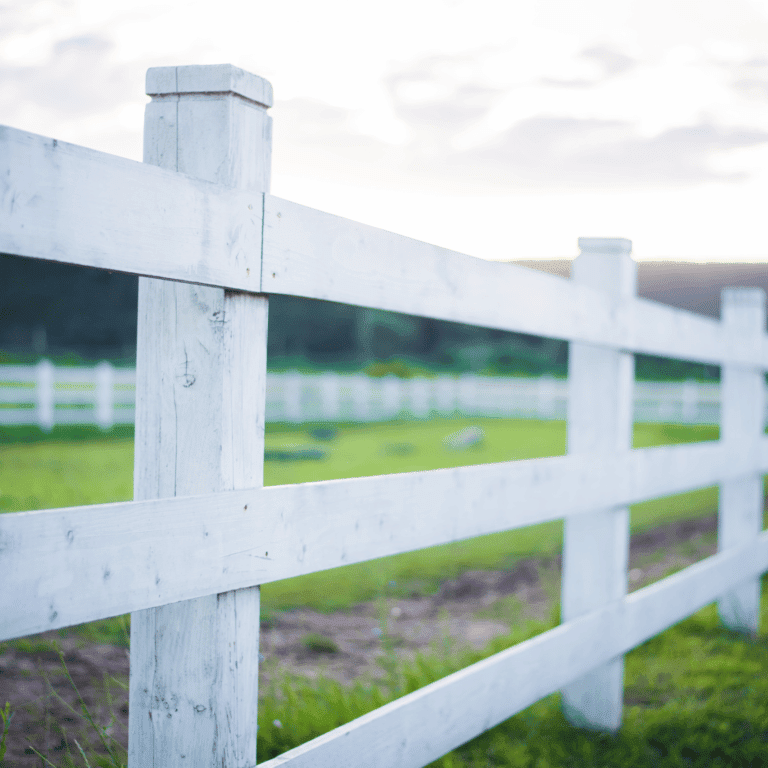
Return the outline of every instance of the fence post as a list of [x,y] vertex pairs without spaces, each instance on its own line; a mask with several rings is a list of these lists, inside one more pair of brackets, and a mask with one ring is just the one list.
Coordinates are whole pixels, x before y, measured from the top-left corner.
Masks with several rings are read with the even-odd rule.
[[[138,499],[192,495],[263,484],[264,419],[266,383],[267,299],[263,296],[156,279],[139,280],[134,496]],[[131,623],[129,758],[130,768],[213,768],[245,768],[255,765],[258,687],[259,589],[253,587],[136,612]],[[144,162],[255,193],[243,217],[260,215],[263,193],[269,185],[272,122],[265,110],[272,105],[272,89],[267,81],[229,65],[152,68],[147,72],[147,92],[152,98],[145,111]],[[190,226],[201,227],[205,223],[190,220]],[[259,285],[260,274],[253,274],[255,287]]]
[[38,424],[43,431],[50,432],[54,426],[55,420],[54,375],[54,366],[48,359],[41,359],[35,369],[35,387],[37,419]]
[[107,361],[101,361],[96,367],[96,420],[99,427],[105,431],[111,428],[114,423],[114,370],[112,365]]
[[[634,357],[630,354],[582,343],[571,343],[569,350],[569,382],[567,440],[569,453],[611,454],[631,449],[634,370]],[[629,509],[621,507],[599,510],[565,519],[562,578],[562,620],[566,622],[625,596],[629,538]],[[621,724],[623,693],[623,658],[619,657],[563,688],[562,698],[565,715],[575,725],[600,730],[615,731]],[[631,257],[631,241],[622,239],[579,238],[580,255],[573,263],[572,280],[609,293],[619,305],[636,293],[636,264]]]
[[[721,440],[737,449],[747,445],[754,452],[758,452],[764,429],[765,387],[763,371],[735,365],[722,365]],[[761,474],[729,480],[720,484],[718,531],[718,547],[720,551],[752,541],[762,529],[763,517],[763,482]],[[722,321],[735,346],[746,343],[760,346],[766,327],[765,293],[762,289],[744,288],[731,288],[722,291]],[[760,579],[756,578],[744,583],[722,597],[718,604],[719,614],[724,624],[729,628],[753,634],[758,632],[760,611]]]

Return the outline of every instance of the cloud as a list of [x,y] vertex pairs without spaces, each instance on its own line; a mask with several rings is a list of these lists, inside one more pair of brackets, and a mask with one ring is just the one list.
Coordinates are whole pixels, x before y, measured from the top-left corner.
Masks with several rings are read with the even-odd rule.
[[616,188],[681,185],[713,181],[738,181],[746,174],[717,172],[709,163],[718,152],[736,148],[755,146],[768,143],[768,132],[746,128],[725,128],[709,123],[677,127],[651,137],[638,136],[627,122],[540,116],[521,121],[484,146],[447,158],[450,165],[462,172],[482,176],[491,185],[529,186],[557,188],[590,187]]
[[[396,70],[384,82],[394,117],[404,127],[407,140],[395,145],[356,130],[356,110],[299,98],[275,106],[275,172],[284,171],[373,186],[405,186],[416,189],[464,194],[501,194],[523,189],[557,190],[572,189],[637,189],[692,185],[710,181],[737,182],[748,174],[717,169],[715,162],[721,154],[737,148],[757,147],[768,142],[768,132],[745,125],[723,126],[714,119],[693,121],[648,135],[627,118],[619,119],[534,113],[524,117],[506,116],[507,123],[487,119],[501,101],[511,102],[517,87],[492,87],[480,79],[470,56],[430,56]],[[604,46],[583,49],[578,56],[590,64],[583,70],[594,76],[590,83],[611,80],[636,67],[638,62],[611,48]]]
[[[581,59],[580,64],[586,63],[593,65],[594,71],[591,77],[558,78],[548,77],[540,79],[542,85],[570,88],[588,88],[601,84],[609,79],[629,71],[637,66],[636,60],[612,48],[605,46],[594,46],[581,51],[577,59]],[[579,70],[584,68],[580,65]]]
[[[299,99],[275,107],[275,170],[375,186],[403,186],[457,193],[502,193],[522,189],[618,189],[681,186],[711,181],[732,182],[746,178],[744,173],[718,171],[712,163],[720,152],[768,144],[768,132],[747,127],[724,127],[710,121],[671,128],[654,136],[639,136],[631,122],[538,115],[517,122],[480,145],[464,150],[455,149],[449,137],[483,108],[469,105],[466,112],[455,110],[450,101],[435,100],[419,108],[424,111],[408,125],[417,128],[405,144],[398,146],[353,131],[354,111]],[[412,116],[407,110],[398,109],[401,116]]]
[[625,72],[633,68],[637,63],[634,59],[612,48],[604,46],[593,46],[582,51],[581,55],[586,58],[597,62],[603,69],[606,75],[611,76],[617,75]]
[[33,108],[37,112],[47,113],[50,117],[71,119],[88,116],[118,107],[127,101],[134,100],[141,89],[143,78],[135,66],[114,63],[109,59],[114,45],[108,38],[96,35],[81,35],[56,41],[51,46],[47,60],[39,65],[0,63],[0,106],[3,112],[3,120]]
[[762,78],[752,77],[750,78],[743,78],[733,82],[734,88],[751,96],[761,98],[768,98],[768,79]]
[[464,129],[484,116],[504,91],[480,82],[476,72],[477,62],[476,57],[465,55],[448,56],[444,55],[423,58],[390,74],[384,81],[396,115],[406,125],[416,131],[426,129],[444,134],[454,134]]

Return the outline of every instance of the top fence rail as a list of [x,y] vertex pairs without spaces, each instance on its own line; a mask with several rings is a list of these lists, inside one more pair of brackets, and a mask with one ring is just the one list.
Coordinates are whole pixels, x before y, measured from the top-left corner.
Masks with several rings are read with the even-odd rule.
[[[1,126],[0,144],[6,188],[0,252],[256,293],[278,293],[332,301],[598,345],[623,350],[716,364],[733,363],[768,369],[768,341],[765,336],[733,340],[717,321],[638,298],[614,300],[602,291],[520,266],[482,260],[260,193],[231,188]],[[586,240],[592,249],[618,241]]]

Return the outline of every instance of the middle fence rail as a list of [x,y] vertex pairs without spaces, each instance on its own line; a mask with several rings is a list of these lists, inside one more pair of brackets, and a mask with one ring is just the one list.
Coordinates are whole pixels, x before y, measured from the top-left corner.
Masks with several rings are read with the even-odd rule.
[[[768,471],[764,374],[768,366],[765,294],[755,289],[725,290],[721,322],[636,298],[636,269],[628,239],[582,238],[570,281],[512,265],[487,262],[276,198],[268,193],[272,94],[269,82],[229,65],[154,68],[148,72],[144,165],[8,128],[0,128],[0,176],[4,183],[0,223],[0,253],[140,274],[134,502],[0,514],[0,641],[131,612],[130,768],[252,768],[256,761],[259,588],[264,583],[480,535],[564,519],[562,625],[386,705],[263,764],[267,767],[423,766],[558,689],[568,718],[580,726],[615,731],[621,724],[623,653],[715,600],[725,626],[745,632],[757,632],[761,576],[768,568],[768,533],[762,530],[763,475]],[[268,296],[271,292],[323,299],[568,340],[567,456],[263,488]],[[633,352],[721,365],[720,438],[712,442],[632,450]],[[719,484],[718,554],[627,595],[628,504]]]
[[[333,372],[311,373],[290,371],[267,373],[266,421],[300,424],[306,422],[371,422],[402,418],[424,419],[433,416],[464,416],[562,420],[567,416],[568,380],[550,376],[532,377],[499,377],[471,374],[449,375],[404,379],[393,376],[371,377],[361,373],[350,374]],[[56,366],[44,359],[35,366],[0,365],[0,425],[36,425],[48,431],[56,424],[92,424],[106,430],[117,424],[133,424],[135,415],[135,369],[116,368],[104,360],[95,367]],[[635,383],[633,417],[638,422],[697,424],[719,424],[720,414],[720,383],[690,380],[682,382],[640,381]],[[768,424],[768,408],[764,417]]]

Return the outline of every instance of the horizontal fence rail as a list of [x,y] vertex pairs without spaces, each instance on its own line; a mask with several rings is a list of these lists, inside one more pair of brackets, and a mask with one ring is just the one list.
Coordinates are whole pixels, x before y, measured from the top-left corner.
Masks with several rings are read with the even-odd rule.
[[5,127],[0,127],[0,156],[6,158],[2,171],[15,200],[0,232],[0,252],[239,290],[304,296],[525,333],[707,363],[739,363],[768,369],[768,339],[756,343],[728,337],[715,320],[637,298],[617,303],[601,291],[516,265],[485,261],[322,212],[269,195],[241,191]]
[[262,284],[264,292],[303,296],[512,331],[587,343],[631,351],[709,363],[734,362],[768,368],[768,340],[731,339],[715,320],[634,297],[617,302],[603,292],[551,275],[511,264],[484,261],[274,197],[265,194],[263,270]]
[[[494,377],[469,374],[403,379],[392,376],[372,378],[363,374],[341,374],[332,372],[305,374],[292,371],[267,375],[266,414],[267,422],[369,422],[408,417],[421,419],[437,416],[459,415],[565,420],[568,392],[568,380],[551,377]],[[103,429],[134,422],[135,370],[115,367],[104,361],[95,367],[60,367],[43,360],[38,366],[0,366],[0,425],[37,425],[48,431],[56,424],[94,424]],[[634,385],[634,421],[694,424],[718,424],[720,415],[720,384],[703,382],[639,382]]]
[[768,438],[760,444],[759,452],[726,450],[719,442],[641,449],[622,454],[568,456],[228,492],[209,496],[121,503],[0,515],[0,543],[10,574],[0,595],[1,639],[39,632],[172,602],[283,579],[417,549],[536,524],[695,489],[743,475],[768,473]]
[[7,210],[0,233],[0,253],[9,254],[130,273],[259,292],[263,195],[225,187],[170,171],[10,128],[0,125],[0,153],[4,182],[13,202]]
[[[761,576],[768,568],[768,532],[762,531],[763,477],[768,471],[768,439],[764,435],[768,357],[764,292],[726,289],[720,322],[639,299],[629,240],[582,238],[570,281],[507,264],[483,261],[270,196],[271,102],[270,83],[229,65],[152,68],[148,73],[144,165],[8,128],[0,128],[0,253],[140,274],[136,391],[135,502],[0,514],[0,640],[131,612],[130,768],[254,768],[257,755],[259,584],[556,519],[564,519],[562,625],[414,692],[264,764],[268,766],[422,766],[559,689],[570,721],[609,732],[621,726],[623,653],[715,600],[725,626],[744,632],[757,632]],[[472,377],[405,382],[288,374],[266,379],[268,293],[323,299],[569,340],[569,381],[541,379],[513,406],[512,384]],[[264,429],[268,403],[280,419],[383,418],[398,411],[421,417],[433,412],[506,413],[533,408],[567,420],[568,456],[263,488]],[[630,504],[712,485],[719,485],[718,554],[632,594],[626,594]],[[0,381],[0,421],[32,412],[43,427],[88,416],[104,428],[131,412],[131,373],[103,364],[85,376],[44,363]],[[720,423],[719,441],[630,450],[633,415],[656,410],[674,420]],[[721,386],[633,384],[633,351],[721,365]]]

